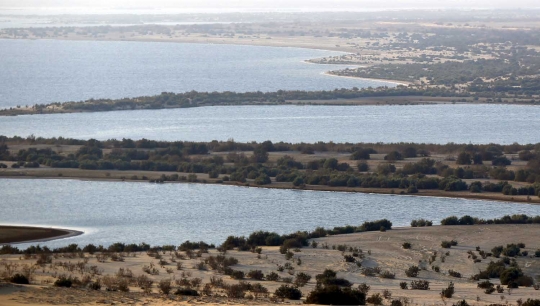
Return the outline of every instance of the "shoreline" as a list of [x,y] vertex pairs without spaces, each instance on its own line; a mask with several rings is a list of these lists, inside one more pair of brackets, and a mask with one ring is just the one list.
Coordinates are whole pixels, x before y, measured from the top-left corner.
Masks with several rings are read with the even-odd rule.
[[[207,180],[207,182],[195,182],[173,181],[163,182],[167,184],[190,184],[213,185],[250,188],[275,189],[297,191],[332,192],[355,193],[377,195],[442,198],[484,201],[492,201],[516,204],[521,204],[540,205],[540,197],[531,196],[529,201],[526,196],[507,196],[500,193],[471,193],[467,191],[449,192],[440,190],[428,189],[419,190],[419,192],[414,194],[404,193],[400,189],[378,188],[344,187],[334,187],[315,185],[308,185],[303,188],[291,186],[292,184],[274,182],[269,185],[256,185],[252,183],[245,183],[247,184],[233,182],[225,183],[218,183],[214,180]],[[60,180],[74,180],[83,181],[106,182],[150,183],[151,182],[140,180],[123,179],[111,177],[106,178],[104,177],[60,176],[61,177],[53,176],[17,176],[0,176],[0,179],[23,179],[32,180],[37,179]],[[156,178],[160,176],[161,172],[156,174]]]
[[335,77],[340,77],[354,79],[360,80],[371,81],[384,82],[394,84],[397,86],[404,86],[415,85],[414,83],[410,82],[395,80],[380,79],[370,78],[357,77],[349,76],[344,76],[332,74],[329,72],[325,72],[324,75]]
[[0,233],[4,236],[8,237],[0,239],[0,245],[10,245],[27,243],[44,242],[74,237],[85,233],[77,230],[40,226],[22,225],[0,224]]

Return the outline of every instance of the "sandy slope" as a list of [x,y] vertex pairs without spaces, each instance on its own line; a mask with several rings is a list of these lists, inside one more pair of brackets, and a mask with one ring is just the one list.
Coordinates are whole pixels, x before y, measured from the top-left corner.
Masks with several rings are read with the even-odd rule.
[[[473,263],[466,251],[475,251],[476,245],[488,252],[493,246],[522,242],[526,244],[526,249],[531,255],[540,245],[540,225],[485,225],[481,226],[439,226],[424,228],[400,228],[385,232],[373,232],[334,236],[316,239],[319,243],[318,248],[307,247],[295,252],[293,261],[287,261],[276,247],[264,247],[259,259],[255,253],[232,251],[227,252],[227,256],[235,256],[240,262],[232,268],[246,272],[256,269],[261,270],[266,274],[277,271],[277,266],[291,262],[295,273],[304,272],[314,277],[302,290],[306,296],[315,286],[315,275],[326,269],[332,269],[338,272],[338,277],[344,277],[355,284],[366,283],[372,287],[370,293],[380,293],[386,289],[392,291],[392,298],[408,298],[411,305],[445,305],[438,294],[451,281],[455,282],[456,292],[455,297],[445,302],[450,305],[460,299],[465,299],[472,305],[487,305],[500,302],[514,304],[517,300],[532,297],[540,298],[540,292],[530,288],[521,288],[500,294],[496,293],[488,295],[476,287],[476,283],[468,278],[485,267],[492,258],[483,259],[481,263]],[[218,274],[212,270],[199,270],[194,267],[202,258],[187,260],[175,259],[183,265],[183,270],[177,270],[169,252],[162,256],[169,263],[161,268],[157,260],[144,253],[126,254],[123,262],[114,262],[109,259],[104,263],[99,263],[94,256],[87,254],[88,260],[87,266],[97,265],[102,272],[98,277],[115,274],[119,268],[130,269],[134,275],[144,274],[142,266],[154,263],[161,274],[150,277],[155,281],[152,295],[145,295],[134,285],[130,286],[130,293],[108,292],[103,289],[98,292],[85,289],[68,289],[51,287],[55,275],[68,274],[81,278],[82,274],[68,271],[58,264],[82,262],[82,258],[65,256],[53,259],[54,265],[46,265],[37,271],[32,285],[18,288],[11,285],[0,287],[0,305],[14,305],[69,304],[92,305],[98,303],[124,303],[138,305],[152,305],[188,303],[221,303],[260,304],[271,303],[271,299],[247,300],[231,300],[225,297],[225,293],[218,289],[213,290],[216,296],[197,298],[159,295],[155,283],[162,279],[181,279],[183,274],[190,279],[200,276],[203,284],[209,282],[210,277]],[[395,280],[364,276],[356,264],[344,262],[342,252],[331,248],[341,244],[361,248],[366,256],[362,261],[362,267],[378,267],[396,274]],[[431,291],[401,290],[398,284],[403,281],[409,282],[413,279],[405,277],[404,270],[413,264],[426,267],[425,271],[420,272],[419,279],[429,280]],[[520,257],[516,260],[526,273],[536,279],[540,273],[540,258]],[[22,265],[36,263],[36,258],[25,259],[17,255],[2,255],[0,259],[4,262],[13,262]],[[272,292],[284,282],[246,280],[252,283],[260,282]],[[440,247],[441,240],[457,240],[459,245],[448,250]],[[455,278],[448,275],[449,268],[462,273],[463,278]],[[401,247],[403,242],[410,242],[413,248],[407,251]],[[427,261],[434,252],[438,254],[436,260],[430,265]],[[219,275],[227,283],[238,283],[227,276]],[[441,269],[440,273],[432,272],[431,265],[438,265]],[[212,249],[209,254],[202,254],[203,258],[218,253]],[[286,271],[277,273],[282,277],[291,277]],[[441,263],[441,254],[448,252],[445,261]],[[322,244],[328,244],[328,249],[321,248]],[[299,257],[302,265],[296,264]],[[494,278],[493,283],[499,282]]]

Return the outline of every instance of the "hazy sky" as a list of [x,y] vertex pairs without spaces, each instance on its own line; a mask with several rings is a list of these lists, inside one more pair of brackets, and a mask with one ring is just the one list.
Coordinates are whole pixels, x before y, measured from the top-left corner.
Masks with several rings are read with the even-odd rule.
[[393,8],[441,8],[445,7],[452,8],[525,8],[540,7],[540,1],[536,0],[434,0],[385,0],[381,1],[371,0],[0,0],[0,8],[18,7],[49,8],[70,8],[79,7],[102,8],[117,8],[130,9],[141,8],[148,9],[152,8],[161,9],[203,9],[208,8],[217,9],[221,8],[230,10],[238,8],[249,9],[311,9],[315,10],[328,9],[334,10],[338,9],[370,9]]

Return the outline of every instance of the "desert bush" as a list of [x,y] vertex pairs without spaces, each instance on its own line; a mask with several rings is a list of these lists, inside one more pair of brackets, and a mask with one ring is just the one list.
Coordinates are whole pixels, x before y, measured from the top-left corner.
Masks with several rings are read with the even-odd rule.
[[403,248],[406,249],[410,249],[412,247],[411,243],[407,242],[404,242],[402,245]]
[[458,244],[457,241],[453,240],[449,241],[442,241],[441,243],[441,247],[446,248],[451,248],[452,246],[456,246]]
[[212,286],[210,283],[206,283],[203,287],[202,292],[203,295],[208,296],[212,296],[213,291]]
[[245,277],[245,273],[241,271],[237,270],[233,270],[231,274],[230,273],[231,278],[239,280],[239,279],[243,279]]
[[264,275],[262,271],[260,270],[251,270],[247,273],[247,277],[252,279],[261,280],[264,278]]
[[285,283],[290,284],[293,282],[293,278],[291,277],[284,277],[280,279]]
[[390,271],[384,271],[379,274],[379,275],[381,278],[390,279],[395,279],[395,273],[391,273]]
[[353,263],[356,262],[356,258],[355,260],[354,256],[350,255],[344,255],[344,258],[345,262]]
[[258,298],[260,296],[267,296],[268,294],[268,289],[260,284],[258,283],[252,285],[250,290],[255,296],[255,298]]
[[199,296],[199,294],[197,291],[197,290],[185,288],[178,288],[174,293],[175,295],[192,296]]
[[206,266],[205,262],[201,261],[197,263],[194,266],[195,269],[200,270],[206,270]]
[[291,260],[289,259],[293,258],[294,255],[295,254],[290,251],[288,249],[285,254],[286,261],[287,260]]
[[149,277],[143,274],[141,275],[140,275],[135,278],[135,282],[139,288],[140,287],[147,294],[151,292],[151,290],[153,282]]
[[410,266],[405,272],[406,276],[409,277],[417,277],[420,271],[420,268],[418,266],[412,265],[414,266]]
[[361,273],[365,276],[371,277],[376,275],[377,274],[376,271],[378,271],[374,268],[367,267],[363,268]]
[[360,285],[359,283],[357,290],[362,293],[363,293],[366,297],[371,287],[365,283],[361,283]]
[[36,264],[42,266],[46,264],[48,264],[52,263],[52,256],[48,254],[42,253],[38,255],[38,258]]
[[495,285],[488,280],[481,282],[477,284],[477,288],[484,289],[491,288],[495,287],[493,286]]
[[449,271],[448,269],[448,274],[453,277],[460,278],[462,277],[461,273],[458,272],[450,269]]
[[447,288],[442,289],[441,296],[441,297],[448,298],[452,298],[452,297],[455,292],[453,281],[452,283],[451,281],[447,287]]
[[408,289],[408,283],[406,282],[400,282],[400,284],[399,284],[401,289],[405,290]]
[[162,279],[158,284],[158,288],[160,292],[161,293],[167,295],[169,294],[172,289],[171,279]]
[[292,286],[286,285],[281,285],[274,293],[275,296],[280,298],[284,298],[293,300],[297,300],[301,299],[302,295],[301,291],[298,289]]
[[11,283],[20,284],[29,284],[29,279],[25,276],[21,274],[17,273],[18,274],[14,274],[9,280]]
[[215,276],[211,276],[210,279],[210,284],[214,287],[219,288],[223,288],[225,284],[222,278]]
[[245,294],[245,287],[239,284],[232,284],[234,285],[229,285],[225,287],[225,290],[227,297],[232,298],[244,298]]
[[390,306],[402,306],[404,305],[402,301],[400,300],[392,300]]
[[370,303],[376,305],[382,305],[383,301],[383,298],[380,293],[376,293],[374,294],[373,294],[369,297],[366,300],[367,303]]
[[386,299],[390,299],[392,296],[392,294],[390,290],[386,289],[384,289],[382,293],[383,297]]
[[416,290],[429,290],[429,281],[423,280],[413,280],[415,281],[411,281],[411,289]]
[[311,275],[301,272],[297,274],[295,279],[294,282],[295,286],[299,287],[303,287],[304,286],[310,281],[311,277]]
[[101,283],[99,279],[93,282],[91,282],[88,284],[88,288],[92,289],[90,290],[95,290],[97,291],[101,289]]
[[316,280],[318,285],[334,285],[338,286],[349,287],[353,285],[347,280],[342,278],[337,278],[336,276],[336,272],[332,270],[328,269],[327,269],[321,274],[316,275]]
[[279,276],[278,274],[274,272],[269,272],[271,273],[268,273],[265,277],[266,280],[271,281],[277,281],[279,280]]
[[535,300],[528,298],[530,299],[528,299],[520,305],[523,306],[540,306],[540,300],[538,299],[533,299]]
[[338,286],[325,286],[321,287],[317,287],[312,291],[308,295],[305,302],[307,304],[334,305],[364,305],[366,301],[366,295],[358,290],[347,288],[341,288]]
[[59,287],[65,287],[69,288],[72,287],[73,283],[73,281],[71,277],[61,276],[61,277],[57,279],[54,283],[54,286]]

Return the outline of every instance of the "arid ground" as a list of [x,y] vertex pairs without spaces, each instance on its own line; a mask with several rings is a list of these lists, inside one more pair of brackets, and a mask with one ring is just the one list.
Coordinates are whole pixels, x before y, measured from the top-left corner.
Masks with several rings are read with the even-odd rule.
[[[227,291],[214,286],[202,297],[192,297],[160,294],[156,284],[163,279],[172,279],[173,291],[180,286],[185,286],[187,280],[200,279],[201,284],[191,287],[200,291],[211,277],[222,278],[227,285],[240,282],[211,269],[208,265],[195,266],[210,256],[215,256],[219,253],[213,249],[189,259],[185,252],[132,253],[100,254],[58,254],[53,256],[50,263],[38,265],[32,276],[31,285],[0,284],[0,304],[9,306],[46,304],[65,305],[123,304],[138,305],[175,305],[204,303],[227,304],[262,304],[283,303],[281,299],[274,298],[272,293],[296,274],[303,272],[313,276],[306,286],[301,287],[304,297],[315,288],[315,276],[328,268],[336,271],[338,277],[347,279],[356,287],[363,282],[371,287],[368,296],[388,290],[392,296],[383,302],[388,305],[391,300],[401,300],[406,305],[450,305],[464,299],[471,305],[516,305],[518,299],[539,298],[540,292],[531,287],[508,290],[504,285],[504,292],[487,294],[476,286],[478,281],[469,280],[471,276],[486,268],[487,264],[498,259],[491,257],[482,258],[477,250],[490,251],[493,247],[513,243],[524,243],[529,255],[516,257],[517,262],[525,274],[537,279],[540,274],[540,258],[533,257],[540,244],[540,225],[480,225],[476,226],[438,226],[418,228],[399,228],[383,232],[370,232],[331,236],[313,240],[319,244],[316,248],[310,246],[295,250],[293,257],[289,261],[279,251],[278,247],[263,247],[260,255],[252,252],[227,251],[225,256],[237,258],[239,262],[230,268],[247,273],[252,270],[259,270],[266,275],[274,271],[280,276],[279,281],[256,280],[247,278],[243,280],[253,284],[259,283],[268,289],[269,295],[262,294],[255,298],[253,293],[247,293],[248,299],[232,299],[227,297]],[[101,279],[102,287],[99,291],[79,287],[73,288],[59,288],[51,285],[61,275],[76,277],[80,280]],[[2,255],[0,270],[4,275],[8,264],[16,264],[15,271],[22,271],[25,266],[34,266],[39,258],[35,256],[11,255]],[[127,280],[129,284],[129,292],[105,291],[106,275]],[[409,282],[420,279],[429,281],[429,290],[400,289],[400,282]],[[142,273],[155,282],[150,293],[143,293],[134,280]],[[364,268],[375,268],[395,274],[395,279],[383,278],[379,275],[365,276]],[[450,299],[442,299],[439,292],[451,282],[455,283],[455,295]],[[362,250],[356,259],[360,264],[344,261],[344,255],[351,255],[350,248]],[[406,277],[405,270],[416,264],[421,270],[417,278]],[[448,249],[440,247],[443,240],[455,240],[459,244]],[[143,272],[143,266],[155,268],[154,275]],[[449,269],[461,273],[461,278],[449,276]],[[410,249],[402,248],[404,241],[412,244]],[[334,246],[346,247],[346,251],[338,251]],[[302,301],[284,301],[292,305]],[[498,284],[499,279],[491,279],[491,283]],[[438,266],[441,272],[435,272],[433,266]],[[472,254],[478,257],[475,264]]]

